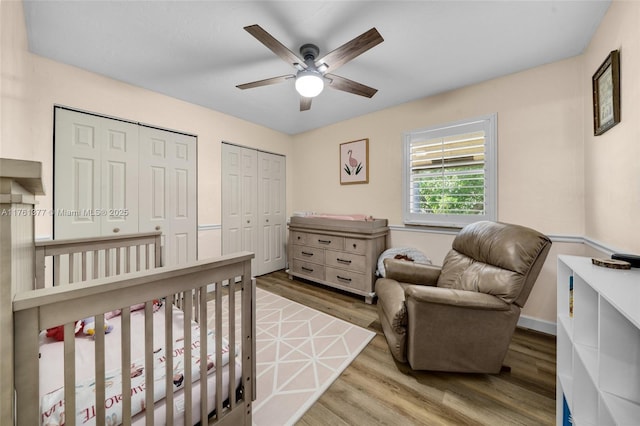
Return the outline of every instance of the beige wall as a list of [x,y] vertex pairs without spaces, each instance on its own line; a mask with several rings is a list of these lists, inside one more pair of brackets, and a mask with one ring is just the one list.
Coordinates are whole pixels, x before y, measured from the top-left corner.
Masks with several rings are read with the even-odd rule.
[[[0,157],[35,160],[43,163],[47,196],[39,198],[41,208],[48,209],[52,208],[53,110],[55,104],[194,134],[198,136],[198,221],[200,225],[221,225],[221,184],[220,180],[221,140],[286,155],[288,168],[292,157],[290,136],[211,110],[94,74],[31,54],[27,50],[26,33],[21,2],[1,0],[1,57],[2,77],[1,88]],[[199,232],[199,258],[221,254],[220,229]],[[36,236],[52,235],[52,220],[48,217],[38,217],[36,221]],[[291,202],[291,185],[287,184],[288,206]]]
[[[583,236],[584,230],[582,133],[583,121],[582,68],[580,56],[412,102],[295,136],[292,174],[297,177],[294,183],[294,209],[334,213],[361,213],[389,219],[390,224],[401,227],[392,229],[389,246],[410,246],[418,248],[439,265],[451,245],[452,235],[426,232],[411,232],[402,227],[401,186],[402,136],[406,131],[497,112],[498,118],[498,220],[530,226],[548,234]],[[364,185],[339,185],[339,143],[369,137],[369,183]],[[552,253],[523,313],[545,321],[555,322],[555,257]]]
[[[583,127],[585,159],[585,233],[588,237],[621,251],[640,253],[640,232],[637,227],[640,214],[640,26],[640,1],[614,1],[610,7],[584,55],[584,71],[581,79],[583,84],[582,91],[585,95],[584,110],[585,123]],[[592,105],[590,96],[592,76],[611,51],[620,49],[621,81],[621,122],[601,136],[593,136]]]
[[[459,120],[494,112],[498,112],[498,133],[499,179],[498,220],[517,222],[537,228],[544,232],[583,235],[583,178],[582,135],[577,129],[582,129],[581,59],[577,57],[439,95],[429,97],[295,136],[293,174],[297,177],[294,186],[294,209],[329,212],[362,213],[388,218],[391,224],[402,225],[401,188],[402,135],[406,131]],[[369,138],[370,178],[367,185],[339,185],[339,143],[362,138]]]

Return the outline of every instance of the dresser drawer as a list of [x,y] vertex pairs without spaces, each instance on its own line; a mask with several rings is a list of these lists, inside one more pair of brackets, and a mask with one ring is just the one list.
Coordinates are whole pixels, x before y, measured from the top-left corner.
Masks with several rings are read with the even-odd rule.
[[367,287],[366,282],[365,275],[363,274],[327,266],[325,269],[325,281],[332,284],[364,291],[371,291],[371,289]]
[[325,254],[324,255],[325,250],[321,248],[317,247],[298,245],[293,243],[292,250],[294,259],[298,259],[319,264],[324,264]]
[[344,247],[344,237],[328,235],[318,234],[307,234],[307,245],[318,247],[333,249],[342,250]]
[[306,245],[308,240],[309,234],[304,232],[292,231],[290,235],[291,243],[296,244]]
[[330,250],[326,250],[325,255],[325,264],[329,266],[349,270],[354,272],[365,273],[366,263],[366,257],[362,255],[354,254],[347,252],[341,252]]
[[313,279],[320,280],[324,280],[324,266],[316,264],[310,262],[306,262],[298,259],[293,259],[293,273],[305,275]]
[[344,249],[349,252],[359,254],[366,254],[367,246],[367,241],[365,240],[353,238],[345,238],[345,245]]

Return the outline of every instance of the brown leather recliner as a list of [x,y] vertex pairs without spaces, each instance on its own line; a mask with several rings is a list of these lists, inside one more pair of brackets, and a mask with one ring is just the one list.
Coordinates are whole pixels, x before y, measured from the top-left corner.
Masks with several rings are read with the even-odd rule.
[[465,226],[454,239],[451,251],[447,254],[441,267],[393,259],[385,259],[386,277],[376,281],[378,311],[383,330],[394,358],[401,362],[408,362],[412,369],[457,372],[496,373],[500,371],[521,311],[539,274],[551,246],[550,238],[532,229],[517,225],[483,221]]

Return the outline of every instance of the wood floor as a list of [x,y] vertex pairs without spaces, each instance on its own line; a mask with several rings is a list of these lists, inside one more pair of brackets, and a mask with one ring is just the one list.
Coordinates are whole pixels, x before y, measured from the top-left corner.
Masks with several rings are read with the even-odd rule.
[[513,370],[497,375],[437,373],[412,371],[408,366],[395,362],[390,353],[377,316],[376,306],[364,304],[364,298],[346,294],[317,284],[299,280],[290,280],[283,270],[256,278],[258,287],[376,332],[376,336],[362,352],[299,421],[297,425],[502,425],[551,425],[555,423],[555,337],[523,329],[517,329],[505,361]]

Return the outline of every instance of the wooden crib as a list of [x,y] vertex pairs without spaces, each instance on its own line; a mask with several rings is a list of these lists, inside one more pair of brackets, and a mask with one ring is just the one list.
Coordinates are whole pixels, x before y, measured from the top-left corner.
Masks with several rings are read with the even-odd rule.
[[[34,243],[35,195],[42,194],[41,165],[35,162],[0,159],[0,358],[0,376],[4,379],[0,395],[0,424],[36,425],[41,424],[110,424],[116,402],[121,424],[194,424],[205,418],[200,424],[251,425],[251,403],[255,398],[255,285],[251,277],[251,253],[243,253],[171,267],[160,267],[161,251],[159,233],[153,233],[88,240],[81,239]],[[44,360],[55,351],[60,351],[61,402],[44,414],[41,384],[44,372],[56,377],[58,367],[46,364]],[[95,319],[95,334],[92,338],[75,336],[77,320]],[[94,400],[90,409],[81,405],[85,398],[75,391],[88,376]],[[43,331],[61,325],[64,332],[63,342],[48,343]],[[106,314],[115,312],[119,336],[105,333]],[[85,347],[90,347],[93,358],[88,373],[77,360]],[[141,355],[143,378],[130,375],[137,351]],[[113,376],[118,378],[120,393],[110,394]],[[62,419],[50,421],[48,415],[63,408]],[[107,353],[116,355],[118,370],[111,370],[113,363]],[[179,386],[175,381],[177,364],[181,365]],[[158,353],[164,354],[161,368],[157,368]],[[132,405],[143,407],[133,417]],[[240,312],[236,312],[236,298],[240,298]],[[133,388],[145,391],[136,396]],[[168,356],[180,352],[180,358]],[[133,403],[135,396],[142,399]]]

